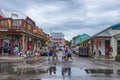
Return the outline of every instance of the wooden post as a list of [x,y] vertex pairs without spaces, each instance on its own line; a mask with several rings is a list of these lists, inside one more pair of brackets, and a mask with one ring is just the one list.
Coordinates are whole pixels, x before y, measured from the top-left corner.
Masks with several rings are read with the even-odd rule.
[[96,41],[96,57],[99,57],[99,49],[98,51],[99,45],[99,38],[97,36]]
[[99,44],[99,40],[97,36],[96,41],[96,49],[98,49]]
[[25,51],[25,34],[23,34],[22,37],[22,52],[24,55]]
[[34,51],[37,47],[37,41],[34,37],[34,49],[33,47]]

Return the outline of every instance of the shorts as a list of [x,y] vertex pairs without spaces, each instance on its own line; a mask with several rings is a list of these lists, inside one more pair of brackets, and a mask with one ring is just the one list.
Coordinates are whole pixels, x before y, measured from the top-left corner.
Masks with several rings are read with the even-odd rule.
[[52,54],[50,51],[49,56],[53,56],[53,52]]
[[67,54],[67,57],[71,57],[71,54]]

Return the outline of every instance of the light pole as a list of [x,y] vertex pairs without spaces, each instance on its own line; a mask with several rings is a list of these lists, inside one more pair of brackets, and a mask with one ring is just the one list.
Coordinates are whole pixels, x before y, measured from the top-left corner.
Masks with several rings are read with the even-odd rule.
[[53,29],[57,29],[57,27],[53,28],[50,28],[50,36],[51,34]]
[[53,29],[57,29],[57,27],[53,28],[50,28],[50,41],[52,42],[49,42],[53,44],[53,40],[52,31]]

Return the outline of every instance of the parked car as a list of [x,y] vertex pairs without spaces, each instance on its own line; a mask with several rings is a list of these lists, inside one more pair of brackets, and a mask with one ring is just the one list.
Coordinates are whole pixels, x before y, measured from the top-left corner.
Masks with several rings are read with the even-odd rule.
[[47,47],[43,47],[41,50],[41,56],[47,56],[49,52],[49,49]]
[[88,51],[88,47],[81,47],[83,48],[79,48],[79,52],[78,55],[81,56],[89,56]]
[[79,52],[79,47],[74,47],[73,46],[72,51],[74,54],[78,54]]

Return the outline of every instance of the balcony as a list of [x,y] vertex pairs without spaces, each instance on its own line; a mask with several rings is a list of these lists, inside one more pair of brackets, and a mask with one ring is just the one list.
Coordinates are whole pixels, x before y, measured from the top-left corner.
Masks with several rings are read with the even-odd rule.
[[42,34],[42,33],[38,27],[35,26],[37,25],[32,25],[28,23],[26,23],[28,22],[22,19],[16,19],[6,18],[2,18],[4,19],[0,19],[0,31],[4,30],[3,31],[5,30],[13,32],[11,31],[18,31],[26,33],[30,35],[38,37],[43,39],[44,38],[45,38],[44,34]]

